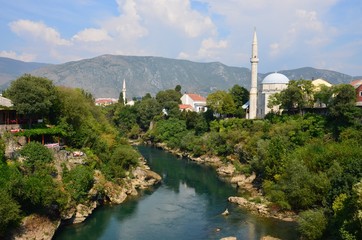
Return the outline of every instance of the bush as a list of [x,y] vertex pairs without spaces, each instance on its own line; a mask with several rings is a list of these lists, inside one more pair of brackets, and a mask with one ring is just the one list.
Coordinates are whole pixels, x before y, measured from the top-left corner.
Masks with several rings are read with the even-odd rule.
[[302,235],[304,237],[311,240],[318,239],[322,237],[327,225],[327,220],[324,214],[322,209],[318,209],[320,210],[308,210],[301,213],[300,214],[298,221],[298,229]]
[[88,191],[92,188],[94,182],[93,175],[93,171],[90,167],[81,165],[78,165],[73,169],[69,171],[64,172],[63,180],[65,184],[65,188],[69,191],[73,199],[79,202],[85,201],[88,195]]
[[12,198],[8,192],[3,189],[0,189],[0,238],[10,226],[19,222],[20,218],[20,205]]
[[30,142],[24,146],[20,152],[21,155],[25,158],[24,165],[27,174],[31,174],[37,171],[44,173],[44,175],[51,174],[54,172],[54,169],[49,166],[47,166],[47,163],[49,163],[53,161],[53,156],[50,150],[41,144],[37,142]]

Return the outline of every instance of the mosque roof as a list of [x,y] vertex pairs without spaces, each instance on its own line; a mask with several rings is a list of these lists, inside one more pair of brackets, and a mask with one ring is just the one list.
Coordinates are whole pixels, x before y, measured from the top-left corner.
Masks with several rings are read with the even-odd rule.
[[289,79],[284,75],[279,73],[272,73],[268,75],[263,79],[262,84],[287,84],[289,83]]

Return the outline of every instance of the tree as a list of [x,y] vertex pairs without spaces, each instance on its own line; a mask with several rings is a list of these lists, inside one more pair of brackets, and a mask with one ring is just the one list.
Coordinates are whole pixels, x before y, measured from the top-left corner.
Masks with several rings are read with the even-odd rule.
[[41,77],[37,77],[27,74],[26,74],[11,83],[10,88],[6,90],[4,94],[12,100],[14,107],[19,114],[23,114],[29,116],[29,126],[33,118],[37,116],[46,116],[49,112],[56,98],[55,92],[55,88],[53,84],[49,79]]
[[236,108],[236,115],[240,117],[242,117],[245,115],[245,111],[242,107],[249,99],[249,91],[243,87],[240,86],[236,84],[230,89],[230,93],[234,101]]
[[138,116],[137,118],[137,122],[141,129],[146,130],[149,128],[151,122],[155,116],[160,114],[162,110],[162,108],[157,100],[153,98],[148,98],[139,102],[135,105],[137,112]]
[[249,100],[249,92],[247,89],[236,84],[230,89],[230,93],[232,97],[237,108],[241,107],[244,104]]
[[232,97],[229,93],[220,90],[215,92],[208,95],[207,100],[207,106],[208,106],[216,113],[223,115],[231,115],[235,114],[236,108],[236,106]]
[[123,105],[124,105],[123,92],[121,91],[119,95],[118,102],[118,104]]
[[302,235],[308,239],[312,240],[321,238],[327,225],[327,220],[325,216],[324,215],[323,210],[308,210],[303,212],[302,212],[298,221],[298,228]]
[[3,235],[10,225],[18,223],[21,218],[20,215],[20,205],[12,198],[8,192],[3,189],[0,188],[0,237],[3,236]]
[[168,90],[161,91],[156,94],[156,100],[162,105],[166,103],[171,101],[172,102],[181,103],[180,97],[181,99],[181,93],[177,91],[172,89],[168,89]]
[[69,171],[65,171],[63,175],[63,180],[65,184],[65,188],[70,192],[73,199],[77,201],[77,202],[86,200],[89,191],[93,185],[94,181],[93,176],[93,171],[90,167],[81,165],[79,165]]
[[309,107],[313,107],[313,86],[311,81],[305,80],[291,80],[288,84],[287,88],[278,93],[273,96],[272,100],[268,106],[271,107],[280,104],[281,109],[292,110],[298,110],[299,113],[301,113],[303,108]]
[[181,93],[181,85],[176,85],[175,90],[177,92]]
[[328,107],[331,101],[333,94],[332,88],[325,85],[322,85],[319,91],[315,92],[314,97],[315,102],[321,104],[321,105],[324,104]]

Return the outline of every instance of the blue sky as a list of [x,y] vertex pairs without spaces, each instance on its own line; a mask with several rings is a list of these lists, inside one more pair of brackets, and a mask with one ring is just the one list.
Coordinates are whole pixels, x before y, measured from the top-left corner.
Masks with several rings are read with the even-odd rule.
[[251,42],[255,26],[257,30],[259,49],[259,71],[264,73],[308,66],[338,71],[352,75],[362,75],[362,1],[358,0],[272,0],[120,0],[0,0],[0,56],[27,61],[58,63],[94,57],[105,54],[148,56],[157,56],[203,62],[218,61],[228,65],[250,68]]

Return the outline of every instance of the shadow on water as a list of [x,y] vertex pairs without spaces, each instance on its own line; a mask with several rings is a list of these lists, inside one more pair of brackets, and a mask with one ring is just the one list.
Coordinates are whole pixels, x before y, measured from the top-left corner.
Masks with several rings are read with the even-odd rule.
[[[149,190],[141,192],[138,197],[130,198],[122,204],[117,206],[107,206],[101,207],[94,212],[91,217],[81,224],[63,227],[56,235],[55,240],[70,239],[128,239],[219,239],[226,236],[235,236],[239,239],[259,239],[263,236],[268,235],[284,239],[296,239],[297,236],[294,223],[288,223],[272,219],[267,219],[252,215],[246,211],[228,203],[227,198],[236,194],[236,190],[228,184],[220,180],[212,168],[195,163],[186,159],[178,159],[174,156],[161,150],[145,146],[139,146],[138,149],[146,159],[151,169],[163,177],[161,184]],[[232,214],[226,217],[220,215],[227,207]]]

